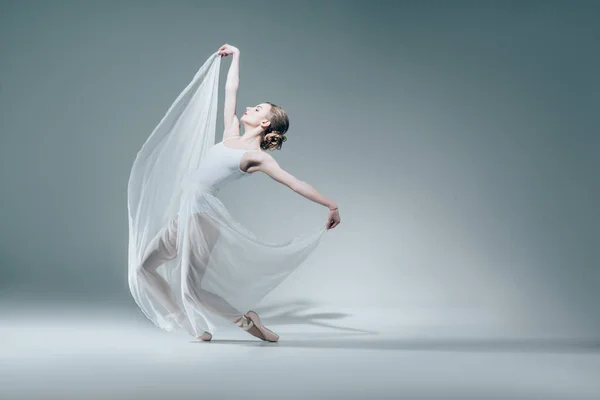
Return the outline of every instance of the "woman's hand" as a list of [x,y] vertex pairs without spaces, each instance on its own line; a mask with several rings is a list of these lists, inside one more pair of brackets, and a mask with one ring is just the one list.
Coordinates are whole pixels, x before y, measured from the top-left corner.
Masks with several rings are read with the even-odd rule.
[[327,229],[332,229],[338,225],[341,221],[339,214],[339,209],[337,208],[333,210],[330,209],[330,210],[326,226]]
[[239,55],[239,49],[235,47],[228,44],[225,44],[218,49],[218,54],[222,56],[226,56],[231,54],[238,53]]

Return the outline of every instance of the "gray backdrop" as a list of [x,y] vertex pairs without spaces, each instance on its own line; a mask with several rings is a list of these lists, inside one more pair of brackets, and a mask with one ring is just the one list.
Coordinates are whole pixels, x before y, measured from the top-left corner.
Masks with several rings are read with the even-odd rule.
[[[207,1],[39,1],[0,1],[0,182],[1,188],[0,303],[13,311],[47,305],[136,309],[127,286],[127,228],[126,185],[133,159],[146,138],[204,61],[225,42],[241,49],[238,116],[245,107],[269,100],[286,108],[292,121],[283,150],[274,154],[282,167],[340,204],[341,225],[328,233],[307,263],[268,296],[271,303],[297,298],[340,307],[388,307],[445,321],[492,322],[544,331],[566,330],[571,335],[600,335],[600,249],[599,136],[598,132],[600,8],[597,2],[497,2]],[[244,225],[272,238],[310,232],[325,224],[328,209],[305,199],[265,176],[256,174],[222,191],[224,202]],[[230,60],[222,59],[220,104]]]

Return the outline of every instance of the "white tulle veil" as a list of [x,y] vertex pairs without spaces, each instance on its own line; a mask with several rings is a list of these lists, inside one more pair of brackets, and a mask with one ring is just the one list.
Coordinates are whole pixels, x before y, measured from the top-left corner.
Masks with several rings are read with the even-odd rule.
[[157,233],[179,211],[179,204],[182,194],[181,185],[186,175],[198,166],[204,155],[215,142],[216,122],[218,107],[218,88],[221,57],[216,51],[201,67],[187,86],[177,98],[148,138],[135,158],[128,184],[129,240],[129,265],[137,265],[149,243]]

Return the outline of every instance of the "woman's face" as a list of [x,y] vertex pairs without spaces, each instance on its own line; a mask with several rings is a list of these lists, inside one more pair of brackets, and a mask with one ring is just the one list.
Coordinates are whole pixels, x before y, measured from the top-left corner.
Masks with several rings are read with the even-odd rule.
[[252,107],[247,107],[244,113],[240,119],[240,121],[245,123],[251,126],[258,126],[262,124],[263,128],[268,127],[269,123],[267,117],[271,107],[271,105],[266,103],[261,103],[257,105]]

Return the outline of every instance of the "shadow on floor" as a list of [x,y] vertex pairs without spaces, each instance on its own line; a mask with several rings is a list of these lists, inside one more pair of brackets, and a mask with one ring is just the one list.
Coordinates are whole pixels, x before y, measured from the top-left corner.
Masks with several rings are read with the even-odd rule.
[[255,347],[259,346],[285,348],[334,349],[364,349],[369,350],[479,352],[553,353],[600,353],[600,339],[562,338],[435,338],[376,338],[379,332],[343,326],[338,323],[331,323],[352,316],[352,314],[337,312],[309,312],[318,304],[304,300],[297,300],[291,302],[254,309],[260,314],[263,323],[267,326],[295,325],[323,327],[333,329],[332,333],[302,333],[303,340],[294,339],[286,340],[284,336],[276,343],[264,342],[257,339],[243,340],[223,340],[213,339],[212,344],[231,344]]

